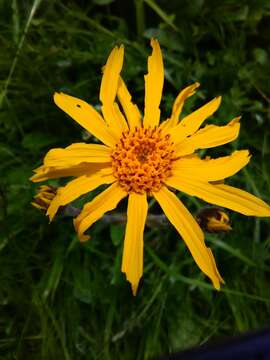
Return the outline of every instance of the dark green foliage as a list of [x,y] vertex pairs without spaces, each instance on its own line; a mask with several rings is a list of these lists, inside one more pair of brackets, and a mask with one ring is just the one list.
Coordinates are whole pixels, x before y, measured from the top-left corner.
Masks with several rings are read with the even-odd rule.
[[[223,102],[217,114],[209,122],[224,124],[237,115],[242,114],[242,131],[238,140],[219,149],[213,149],[208,153],[214,156],[227,154],[236,148],[249,148],[253,156],[249,166],[233,178],[230,182],[270,202],[269,187],[269,118],[270,70],[269,63],[270,5],[268,0],[193,0],[173,1],[157,0],[94,0],[90,1],[60,0],[0,1],[0,270],[0,360],[75,359],[116,360],[150,359],[156,356],[266,325],[270,309],[270,250],[269,221],[231,214],[233,231],[227,234],[207,236],[207,241],[215,253],[220,270],[227,283],[220,293],[216,292],[198,269],[183,243],[171,226],[145,228],[145,244],[144,275],[137,297],[133,297],[129,286],[120,270],[124,229],[122,225],[101,221],[94,225],[91,232],[92,240],[84,244],[78,243],[70,218],[59,217],[50,225],[45,217],[30,205],[36,186],[28,181],[33,168],[37,167],[48,149],[67,145],[81,140],[85,134],[81,128],[54,105],[52,99],[53,92],[60,90],[86,100],[97,107],[102,66],[114,44],[125,43],[126,54],[123,75],[134,98],[142,110],[147,57],[150,53],[149,38],[153,36],[158,38],[163,49],[166,77],[162,109],[164,119],[170,112],[172,102],[180,88],[195,81],[201,82],[201,89],[196,96],[188,100],[184,112],[188,112],[216,95],[223,95]],[[195,213],[203,203],[183,196],[186,206]],[[155,205],[150,211],[159,213],[159,208]]]

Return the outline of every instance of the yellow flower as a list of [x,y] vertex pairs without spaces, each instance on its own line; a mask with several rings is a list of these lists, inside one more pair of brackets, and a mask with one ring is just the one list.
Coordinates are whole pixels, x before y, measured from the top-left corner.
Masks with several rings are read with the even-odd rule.
[[[104,69],[100,91],[101,110],[103,117],[90,105],[80,99],[61,93],[55,93],[54,98],[55,104],[104,144],[75,143],[65,148],[52,149],[46,154],[43,165],[35,170],[36,174],[31,179],[36,182],[58,177],[71,176],[76,178],[63,187],[59,188],[47,211],[49,218],[53,219],[59,208],[106,183],[107,188],[84,206],[81,212],[73,222],[81,242],[87,240],[86,230],[106,212],[114,209],[123,198],[128,197],[127,221],[122,262],[122,270],[131,284],[134,296],[143,272],[143,234],[148,209],[147,196],[153,196],[160,205],[169,220],[183,239],[200,269],[210,278],[215,288],[220,290],[220,285],[223,281],[218,271],[211,249],[205,245],[203,231],[179,198],[169,188],[173,188],[191,196],[195,196],[209,203],[228,208],[249,216],[270,216],[270,207],[260,199],[242,190],[224,184],[223,180],[237,172],[249,162],[250,156],[247,150],[234,151],[231,155],[213,159],[201,159],[195,151],[225,144],[236,139],[240,129],[239,116],[224,126],[208,125],[200,129],[201,124],[218,109],[222,97],[217,97],[179,121],[182,108],[186,99],[195,93],[198,83],[189,86],[179,93],[174,103],[170,118],[160,124],[160,104],[164,79],[164,70],[161,50],[157,40],[151,39],[152,53],[148,60],[148,73],[145,77],[145,104],[143,117],[135,104],[131,101],[131,96],[120,74],[123,64],[124,50],[123,46],[115,47],[110,54]],[[125,115],[123,115],[116,101],[117,97]]]
[[58,188],[51,186],[47,185],[43,185],[38,188],[38,192],[37,193],[34,197],[34,199],[31,203],[34,207],[45,212],[47,211],[52,201],[56,195],[57,189]]
[[206,207],[202,209],[201,209],[197,215],[196,218],[201,228],[206,231],[210,233],[215,232],[226,232],[232,229],[230,225],[230,221],[229,217],[222,209],[215,207]]

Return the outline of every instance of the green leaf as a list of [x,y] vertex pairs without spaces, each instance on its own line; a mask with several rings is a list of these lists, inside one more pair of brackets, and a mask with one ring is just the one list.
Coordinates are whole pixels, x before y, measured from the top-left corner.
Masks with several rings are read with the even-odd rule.
[[63,262],[63,258],[59,255],[55,257],[54,262],[50,271],[49,274],[46,287],[43,292],[43,298],[45,299],[50,295],[53,297],[58,286],[62,275],[64,265]]
[[262,65],[267,63],[268,61],[268,55],[267,51],[261,48],[256,48],[255,50],[254,48],[253,54],[256,61],[260,64],[262,64]]
[[98,5],[107,5],[112,3],[113,2],[115,1],[113,0],[93,0],[94,3]]
[[153,38],[157,38],[159,41],[161,45],[165,46],[169,49],[173,50],[177,50],[181,52],[184,50],[183,46],[179,40],[179,38],[176,34],[171,32],[171,31],[165,29],[153,28],[149,28],[144,31],[144,36],[149,39]]
[[40,132],[33,132],[25,135],[22,142],[22,146],[27,149],[31,151],[38,151],[43,148],[51,145],[57,142],[57,139],[46,134],[44,134]]
[[122,224],[112,224],[110,227],[110,234],[112,242],[115,246],[118,246],[121,242],[123,240],[124,234],[124,228]]

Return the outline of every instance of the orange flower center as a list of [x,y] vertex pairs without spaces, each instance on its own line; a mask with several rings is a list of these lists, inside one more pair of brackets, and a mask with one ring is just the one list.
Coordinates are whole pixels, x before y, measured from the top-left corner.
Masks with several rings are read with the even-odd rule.
[[141,193],[158,191],[161,187],[164,181],[171,175],[172,163],[174,159],[173,143],[170,140],[170,136],[161,134],[161,129],[146,128],[141,128],[123,132],[122,136],[112,152],[112,162],[113,174],[117,179],[120,186],[124,188],[128,192],[132,192]]

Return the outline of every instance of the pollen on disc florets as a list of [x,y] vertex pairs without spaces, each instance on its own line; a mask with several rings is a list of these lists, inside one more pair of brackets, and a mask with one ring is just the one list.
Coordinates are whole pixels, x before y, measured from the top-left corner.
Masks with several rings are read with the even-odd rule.
[[157,128],[146,128],[143,127],[123,132],[122,136],[112,152],[112,162],[113,174],[117,179],[120,186],[128,192],[144,193],[145,192],[154,192],[159,190],[166,179],[171,175],[173,158],[174,154],[173,148],[173,144],[170,140],[170,136],[162,134],[161,129]]

